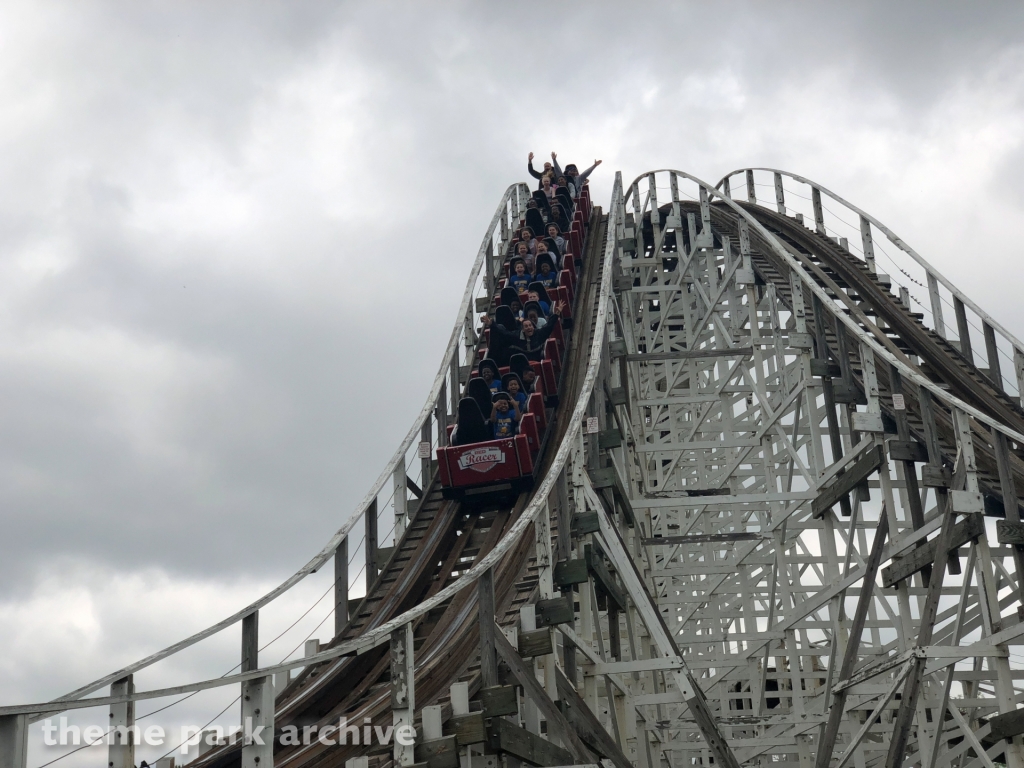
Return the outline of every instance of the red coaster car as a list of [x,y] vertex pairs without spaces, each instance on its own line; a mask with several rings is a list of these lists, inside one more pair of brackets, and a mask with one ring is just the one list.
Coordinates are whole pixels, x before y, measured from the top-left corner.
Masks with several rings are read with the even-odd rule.
[[443,498],[472,502],[496,501],[498,497],[516,496],[533,487],[533,464],[527,434],[518,434],[513,437],[466,445],[438,448],[437,453]]

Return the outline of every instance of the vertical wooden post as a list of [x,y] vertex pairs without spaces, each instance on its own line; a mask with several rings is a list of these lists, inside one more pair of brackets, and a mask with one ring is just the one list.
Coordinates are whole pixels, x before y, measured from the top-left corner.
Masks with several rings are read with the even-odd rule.
[[745,172],[748,201],[752,204],[757,204],[755,183],[754,180],[753,171],[749,169]]
[[28,715],[6,715],[0,717],[0,768],[26,768],[27,762],[27,749]]
[[438,444],[441,448],[447,445],[448,408],[447,399],[447,381],[443,379],[435,408],[436,420],[438,424],[437,430],[438,434]]
[[787,214],[785,203],[783,181],[782,177],[780,173],[774,173],[774,181],[777,209],[779,214],[784,216]]
[[815,221],[815,230],[820,234],[825,235],[826,231],[823,218],[823,209],[821,199],[821,193],[819,188],[813,186],[812,191],[812,201],[813,213]]
[[[135,768],[135,740],[133,731],[135,726],[135,703],[131,701],[119,704],[111,704],[109,718],[112,731],[108,745],[108,768]],[[134,684],[132,674],[111,683],[110,696],[126,696],[134,693]]]
[[421,430],[421,442],[426,443],[428,447],[427,457],[421,458],[421,481],[420,485],[425,494],[431,479],[431,452],[429,449],[432,443],[432,427],[430,419],[426,418]]
[[726,177],[723,181],[722,188],[722,193],[727,197],[731,197],[731,190],[730,177]]
[[364,513],[365,539],[365,566],[366,594],[368,595],[378,573],[376,564],[378,543],[377,501],[375,497]]
[[494,638],[495,626],[495,601],[493,575],[493,569],[488,569],[482,574],[477,583],[477,593],[481,659],[480,663],[481,687],[493,687],[498,685],[497,657]]
[[983,333],[986,346],[986,354],[988,361],[989,376],[992,381],[998,390],[1004,391],[1001,372],[1001,367],[994,328],[987,322],[983,322]]
[[403,460],[396,466],[393,475],[394,532],[394,539],[396,544],[404,535],[406,527],[408,510],[407,475]]
[[402,627],[392,632],[390,649],[391,655],[391,701],[395,733],[393,754],[395,763],[400,766],[411,766],[414,762],[414,745],[403,745],[397,737],[397,732],[401,726],[413,726],[415,700],[415,677],[413,628],[410,622]]
[[453,352],[449,370],[450,388],[450,408],[453,418],[457,418],[458,410],[458,404],[461,394],[461,386],[459,366],[459,359],[458,346],[456,346]]
[[[241,685],[242,768],[273,768],[273,733],[274,729],[273,684],[271,675],[244,681]],[[244,617],[242,622],[241,669],[242,673],[256,670],[259,666],[258,659],[258,610]]]
[[870,221],[865,217],[861,215],[860,222],[860,226],[862,238],[862,247],[864,258],[871,272],[876,272],[875,259]]
[[954,296],[953,299],[959,337],[960,337],[960,349],[961,353],[966,360],[974,365],[974,361],[968,323],[966,315],[965,305],[958,297]]
[[335,609],[335,630],[334,634],[337,638],[348,624],[349,617],[348,544],[348,539],[346,535],[335,550],[334,561],[334,569],[335,583],[334,587]]
[[933,316],[933,328],[937,334],[945,338],[946,334],[938,280],[933,274],[929,272],[927,278],[931,309]]

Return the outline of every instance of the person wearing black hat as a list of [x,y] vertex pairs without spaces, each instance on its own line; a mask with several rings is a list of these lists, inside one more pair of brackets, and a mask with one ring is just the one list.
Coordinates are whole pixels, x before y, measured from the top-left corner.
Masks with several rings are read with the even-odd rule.
[[520,329],[507,329],[500,325],[494,323],[489,316],[484,315],[482,321],[485,328],[490,328],[491,338],[500,338],[510,353],[514,354],[519,353],[523,354],[530,360],[541,360],[543,356],[544,345],[550,335],[553,331],[556,323],[560,318],[565,304],[561,301],[556,304],[552,314],[548,320],[548,324],[542,329],[537,329],[533,322],[527,319],[522,321]]
[[493,359],[489,358],[483,358],[478,365],[478,371],[479,375],[486,383],[492,393],[500,391],[502,382],[499,367]]
[[490,419],[492,426],[494,439],[511,437],[515,435],[522,416],[517,404],[508,393],[503,391],[495,393],[492,397],[492,408]]
[[502,376],[502,389],[509,394],[512,399],[518,406],[520,413],[525,413],[527,404],[527,396],[524,385],[517,373],[511,371]]

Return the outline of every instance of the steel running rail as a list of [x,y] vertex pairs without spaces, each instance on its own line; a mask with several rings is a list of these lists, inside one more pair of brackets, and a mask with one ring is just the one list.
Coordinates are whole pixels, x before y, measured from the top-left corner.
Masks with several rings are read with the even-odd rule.
[[[797,174],[774,168],[754,167],[735,170],[725,175],[715,187],[731,198],[731,179],[739,174],[744,178],[748,202],[771,208],[756,197],[756,186],[770,186],[756,183],[754,172],[773,173],[775,205],[781,215],[788,215],[783,179],[787,178],[810,187],[810,198],[793,193],[810,201],[816,230],[828,235],[824,214],[825,209],[821,201],[822,194],[857,216],[859,225],[851,224],[830,211],[835,219],[854,230],[851,235],[860,234],[862,243],[861,256],[874,272],[877,246],[871,232],[872,225],[901,251],[911,258],[924,273],[925,283],[921,282],[893,260],[889,254],[884,254],[906,277],[929,292],[929,308],[913,298],[924,309],[931,309],[932,330],[948,339],[942,304],[946,303],[953,308],[962,355],[974,364],[970,332],[971,325],[983,335],[990,377],[997,386],[1008,394],[1006,383],[1016,387],[1018,396],[1024,400],[1024,343],[981,308],[902,239],[876,218],[818,183]],[[1013,352],[1012,363],[1015,375],[1004,377],[998,359],[1000,352],[996,339],[998,333]],[[982,323],[980,328],[970,322],[965,309],[970,309]],[[953,302],[947,301],[940,291],[940,285],[950,293]]]
[[[783,259],[830,312],[852,332],[854,338],[871,348],[876,355],[893,366],[908,380],[926,389],[947,406],[958,409],[970,415],[979,422],[1024,445],[1024,435],[1010,428],[944,390],[893,354],[856,323],[807,272],[797,259],[793,257],[778,239],[725,192],[688,173],[673,169],[657,169],[640,175],[632,183],[622,202],[622,212],[633,194],[639,192],[639,182],[646,177],[654,187],[656,173],[670,173],[693,182],[705,190],[709,198],[717,196],[762,237],[779,258]],[[634,198],[634,215],[640,217],[647,206],[647,201],[641,206],[638,199]]]
[[[181,651],[237,623],[282,595],[333,558],[356,524],[366,516],[367,511],[377,509],[376,503],[389,478],[408,472],[408,463],[417,461],[416,439],[429,434],[444,436],[444,427],[437,428],[442,410],[447,416],[446,389],[454,387],[452,414],[456,412],[459,377],[460,345],[467,360],[476,341],[473,329],[475,314],[474,298],[479,294],[490,296],[490,283],[503,257],[510,238],[509,225],[517,223],[531,192],[527,184],[519,182],[507,188],[493,216],[473,263],[457,316],[444,356],[425,403],[397,450],[348,520],[313,558],[274,589],[225,619],[138,661],[49,702],[45,711],[39,705],[0,708],[0,714],[43,713],[51,714],[62,711],[62,707]],[[179,688],[188,691],[217,687],[205,682]],[[256,677],[249,674],[218,678],[226,683]],[[303,663],[282,664],[274,668],[282,670],[308,664],[309,660],[304,658]],[[113,698],[89,699],[87,706],[97,706]],[[118,701],[155,697],[138,695],[131,698],[119,697]],[[367,592],[373,578],[367,573]],[[424,474],[422,461],[419,476],[422,482]],[[400,533],[396,525],[396,540]]]
[[[493,549],[456,580],[429,599],[359,637],[342,643],[328,650],[287,663],[168,689],[137,692],[131,695],[77,700],[66,698],[46,703],[0,707],[0,715],[36,714],[41,717],[63,709],[91,707],[157,698],[238,683],[263,677],[300,666],[311,666],[345,656],[354,655],[391,641],[392,632],[425,614],[472,585],[510,551],[545,507],[557,479],[568,460],[579,432],[600,370],[607,320],[613,306],[611,299],[613,263],[616,252],[616,211],[624,210],[621,174],[617,173],[612,195],[594,329],[586,373],[578,399],[550,467],[521,515]],[[267,596],[218,624],[139,662],[74,692],[81,696],[165,657],[234,623],[277,596],[331,557],[333,550],[352,527],[359,512],[308,565]],[[427,416],[437,394],[461,331],[457,325],[430,398],[422,413]],[[460,323],[471,298],[489,241],[485,238],[460,310]],[[388,467],[381,475],[374,487],[379,489],[404,453],[401,447]],[[521,184],[509,188],[489,230],[491,234],[511,193],[526,186]],[[407,450],[416,434],[418,424],[410,432],[402,446]],[[375,496],[373,490],[364,500],[364,506]]]

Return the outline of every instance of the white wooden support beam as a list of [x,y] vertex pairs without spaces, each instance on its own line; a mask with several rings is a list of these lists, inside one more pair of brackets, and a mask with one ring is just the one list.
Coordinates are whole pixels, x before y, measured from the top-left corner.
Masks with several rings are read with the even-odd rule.
[[979,514],[984,514],[984,503],[979,487],[977,476],[977,464],[970,427],[970,418],[966,413],[954,408],[953,413],[958,451],[965,475],[965,485],[963,490],[955,489],[950,492],[953,511],[962,514],[974,513]]
[[243,682],[242,705],[242,768],[273,768],[274,730],[274,689],[272,676],[267,676]]
[[400,461],[393,472],[393,494],[394,516],[394,539],[396,544],[404,535],[406,529],[408,508],[407,475],[404,461]]
[[933,319],[933,329],[939,335],[945,338],[946,334],[938,280],[933,273],[929,272],[927,278],[930,302]]
[[365,571],[364,575],[366,587],[365,594],[369,595],[372,585],[376,579],[378,572],[376,563],[378,544],[377,498],[374,498],[364,512],[365,538],[364,542],[365,552]]
[[[111,705],[109,716],[111,732],[108,742],[108,768],[135,768],[135,701],[128,701]],[[132,674],[111,683],[110,696],[128,696],[134,694],[134,683]]]
[[458,346],[455,346],[451,360],[449,370],[450,409],[453,417],[457,417],[458,411],[458,405],[461,395],[461,385],[459,359]]
[[348,542],[348,536],[344,536],[335,551],[334,562],[334,575],[335,579],[334,590],[335,616],[335,636],[339,636],[349,622],[349,578],[348,569],[349,565]]
[[698,246],[705,248],[713,248],[713,234],[711,224],[709,193],[708,189],[702,185],[699,189],[699,193],[702,227],[698,239]]
[[[241,685],[242,768],[273,768],[274,698],[273,676],[268,676],[243,681]],[[241,672],[249,672],[259,669],[258,651],[259,647],[258,633],[259,612],[255,611],[242,619]]]
[[[447,384],[446,379],[442,379],[440,389],[435,407],[435,419],[437,423],[438,446],[443,447],[447,446],[448,407]],[[453,417],[458,413],[455,410]]]
[[27,762],[28,715],[8,715],[0,716],[0,768],[26,768]]
[[727,197],[731,197],[731,186],[730,181],[731,177],[726,177],[722,183],[722,191],[723,195]]
[[431,480],[431,463],[432,449],[429,448],[432,444],[432,424],[429,415],[424,421],[421,431],[420,441],[428,446],[427,456],[421,458],[421,479],[420,486],[426,494],[426,492]]
[[754,284],[755,280],[751,257],[751,249],[749,231],[749,227],[744,219],[738,220],[738,232],[741,263],[738,269],[736,270],[734,279],[737,286]]
[[535,541],[535,554],[538,571],[538,587],[541,599],[549,599],[556,596],[553,584],[553,557],[550,522],[550,504],[545,504],[543,509],[537,516],[534,523]]
[[390,651],[391,655],[391,702],[395,732],[393,757],[397,766],[411,766],[414,762],[414,745],[404,745],[397,737],[398,729],[403,726],[413,727],[415,700],[415,675],[413,625],[409,623],[391,633]]
[[785,216],[787,212],[786,208],[782,175],[779,173],[774,173],[774,179],[775,193],[777,209],[779,214]]
[[816,232],[825,236],[826,232],[823,216],[823,209],[820,189],[816,187],[812,187],[812,203]]
[[1020,402],[1024,407],[1024,353],[1020,349],[1014,348],[1014,366]]
[[860,218],[860,225],[862,240],[862,249],[865,260],[871,272],[876,272],[874,248],[870,222],[863,214]]
[[757,204],[756,191],[753,170],[749,169],[745,173],[747,193],[748,201],[752,204]]

